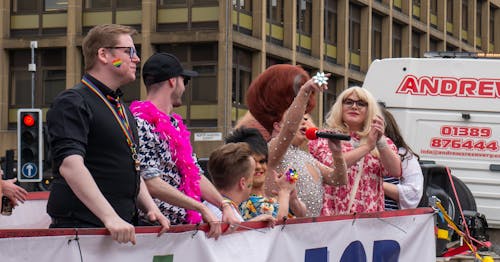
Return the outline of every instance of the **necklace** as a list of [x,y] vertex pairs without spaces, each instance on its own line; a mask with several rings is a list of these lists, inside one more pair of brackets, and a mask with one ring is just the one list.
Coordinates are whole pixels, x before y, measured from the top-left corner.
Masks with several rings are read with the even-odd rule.
[[[190,141],[190,134],[183,122],[180,115],[173,113],[169,115],[159,110],[154,104],[149,101],[135,101],[130,105],[130,109],[134,116],[143,119],[155,127],[153,131],[157,133],[163,141],[167,141],[172,158],[181,175],[182,179],[179,190],[183,192],[188,196],[198,201],[201,201],[200,183],[200,169],[195,163],[192,151],[192,147]],[[199,223],[201,220],[201,215],[197,212],[193,210],[187,210],[187,217],[186,219],[188,223]],[[172,119],[177,122],[177,129],[172,123]]]
[[136,146],[133,140],[133,134],[129,123],[128,118],[118,96],[118,98],[112,98],[116,103],[116,110],[110,102],[94,84],[88,79],[84,76],[81,81],[84,85],[101,99],[113,114],[121,129],[126,138],[127,144],[131,151],[131,156],[134,163],[135,170],[137,173],[140,169],[140,164],[137,157]]

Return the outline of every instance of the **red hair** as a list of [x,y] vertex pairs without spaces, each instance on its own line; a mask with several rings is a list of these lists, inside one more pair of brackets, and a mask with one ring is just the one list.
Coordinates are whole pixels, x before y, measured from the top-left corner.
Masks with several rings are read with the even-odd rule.
[[[295,66],[287,64],[278,64],[270,67],[261,74],[251,83],[246,95],[246,99],[249,110],[256,120],[270,133],[272,133],[273,127],[273,123],[281,121],[283,114],[291,105],[300,87],[310,79],[308,73],[299,66]],[[314,108],[316,101],[313,93],[309,99],[306,111],[307,114]]]

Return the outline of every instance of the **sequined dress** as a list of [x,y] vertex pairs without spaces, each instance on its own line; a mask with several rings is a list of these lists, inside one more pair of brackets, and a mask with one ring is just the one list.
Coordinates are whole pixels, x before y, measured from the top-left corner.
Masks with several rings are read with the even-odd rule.
[[[299,198],[305,204],[307,209],[306,214],[307,217],[319,216],[322,207],[324,190],[322,176],[321,178],[321,173],[317,165],[320,164],[317,160],[308,153],[294,146],[290,146],[287,151],[278,167],[279,172],[283,172],[289,168],[295,168],[299,174],[299,178],[297,182],[297,193]],[[315,170],[318,177],[316,182],[309,170]]]

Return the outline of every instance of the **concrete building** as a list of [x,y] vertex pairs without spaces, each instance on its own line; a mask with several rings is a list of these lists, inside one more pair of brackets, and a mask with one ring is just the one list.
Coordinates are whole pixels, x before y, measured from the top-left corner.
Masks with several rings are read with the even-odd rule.
[[[268,66],[279,63],[299,64],[312,75],[317,71],[331,72],[330,89],[318,98],[318,105],[313,114],[316,122],[321,123],[324,115],[340,91],[352,85],[360,85],[372,60],[390,57],[422,57],[425,51],[459,51],[500,53],[500,0],[266,0],[26,0],[2,0],[0,7],[0,157],[7,149],[16,149],[16,113],[18,108],[31,107],[31,80],[34,76],[34,106],[46,112],[56,94],[80,81],[83,71],[81,43],[86,32],[94,25],[105,23],[119,23],[133,26],[141,33],[134,39],[141,58],[145,61],[153,52],[164,51],[176,54],[186,68],[198,71],[201,75],[191,82],[185,93],[185,105],[176,111],[185,117],[192,134],[195,153],[206,158],[246,110],[244,95],[251,81]],[[123,88],[127,102],[146,97],[139,70],[135,82]],[[28,71],[28,65],[31,61],[30,41],[37,41],[34,60],[38,69],[33,73]]]

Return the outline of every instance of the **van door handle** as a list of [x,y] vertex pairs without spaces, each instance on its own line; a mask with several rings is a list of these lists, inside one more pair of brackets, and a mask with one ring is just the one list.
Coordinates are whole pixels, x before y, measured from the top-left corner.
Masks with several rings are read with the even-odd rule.
[[500,171],[500,165],[498,164],[490,164],[489,168],[491,172],[492,171]]

